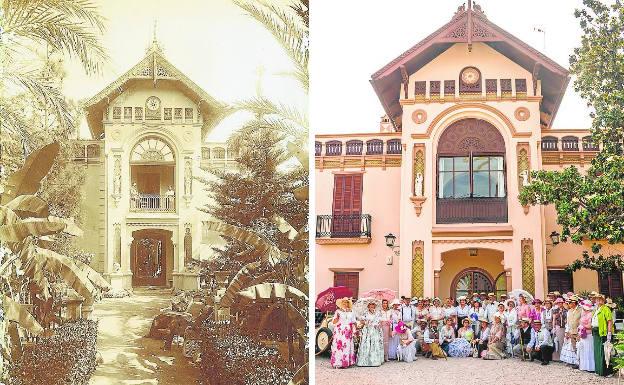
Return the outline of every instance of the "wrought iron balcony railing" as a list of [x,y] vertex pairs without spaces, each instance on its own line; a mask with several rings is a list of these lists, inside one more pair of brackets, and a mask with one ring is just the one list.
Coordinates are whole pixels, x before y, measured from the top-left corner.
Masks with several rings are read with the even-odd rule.
[[175,195],[143,194],[130,196],[130,210],[138,212],[175,212]]
[[436,215],[438,224],[465,223],[506,223],[508,219],[507,197],[502,198],[466,198],[446,199],[436,198]]
[[355,214],[353,215],[317,215],[316,232],[316,238],[371,238],[371,214]]

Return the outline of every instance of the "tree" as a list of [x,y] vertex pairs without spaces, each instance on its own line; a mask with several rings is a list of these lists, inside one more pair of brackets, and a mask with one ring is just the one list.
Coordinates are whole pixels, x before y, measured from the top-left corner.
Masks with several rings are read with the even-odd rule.
[[624,260],[621,252],[604,253],[603,244],[616,245],[624,243],[624,41],[624,7],[621,0],[614,0],[610,6],[598,0],[583,0],[584,8],[574,11],[583,31],[581,44],[570,57],[571,73],[576,76],[574,87],[587,102],[592,111],[591,141],[600,146],[600,151],[592,161],[585,175],[581,174],[576,167],[569,167],[561,171],[544,171],[532,172],[532,182],[522,190],[519,199],[523,205],[554,204],[557,214],[557,223],[562,226],[561,240],[580,244],[587,240],[593,243],[590,251],[583,251],[583,255],[569,266],[570,270],[589,268],[604,274],[616,269],[624,271]]

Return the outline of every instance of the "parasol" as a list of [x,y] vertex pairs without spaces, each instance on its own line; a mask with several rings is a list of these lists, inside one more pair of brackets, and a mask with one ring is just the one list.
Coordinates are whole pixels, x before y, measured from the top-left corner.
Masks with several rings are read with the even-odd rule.
[[613,352],[613,345],[610,341],[606,341],[604,344],[603,349],[604,347],[604,352],[606,367],[608,368],[610,363],[610,359]]
[[380,300],[386,300],[390,301],[396,297],[396,292],[393,290],[386,288],[382,288],[384,289],[373,289],[366,292],[361,295],[362,298],[374,298]]
[[322,312],[330,312],[336,310],[336,300],[340,298],[349,297],[353,296],[352,290],[344,286],[338,286],[334,287],[331,287],[318,294],[315,304],[315,307]]
[[353,313],[358,319],[364,315],[368,310],[368,304],[372,302],[376,304],[376,311],[379,312],[381,308],[381,300],[371,297],[364,297],[366,298],[361,298],[356,301],[353,307]]
[[508,293],[508,298],[510,299],[514,299],[518,304],[519,295],[522,294],[526,299],[529,304],[534,298],[530,293],[525,290],[519,289],[515,289]]

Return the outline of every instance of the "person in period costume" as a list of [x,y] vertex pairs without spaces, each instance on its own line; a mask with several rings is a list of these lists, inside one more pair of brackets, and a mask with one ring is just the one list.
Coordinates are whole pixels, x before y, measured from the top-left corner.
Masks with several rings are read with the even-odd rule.
[[530,355],[532,361],[536,358],[540,359],[542,365],[548,365],[552,358],[553,346],[552,337],[550,333],[542,324],[541,320],[535,319],[537,320],[533,320],[533,331],[531,339],[527,345],[526,350]]
[[566,324],[564,334],[564,344],[561,351],[560,357],[561,361],[575,368],[578,368],[578,360],[576,352],[576,345],[578,338],[578,330],[581,314],[581,308],[578,307],[579,299],[575,294],[568,297],[568,304],[569,308],[566,317]]
[[567,317],[567,311],[564,306],[565,301],[561,297],[557,297],[554,302],[556,306],[553,308],[552,317],[553,330],[552,332],[555,349],[553,356],[553,361],[561,361],[560,354],[564,343],[565,333],[565,328]]
[[[449,346],[455,338],[455,329],[451,318],[446,318],[444,321],[444,326],[440,330],[440,346],[444,352],[448,355],[449,351]],[[467,316],[464,320],[468,320]]]
[[606,305],[605,296],[596,293],[595,298],[596,309],[593,314],[591,323],[594,346],[595,372],[601,376],[609,376],[613,374],[613,368],[614,364],[612,361],[608,367],[606,364],[604,346],[607,342],[611,343],[612,333],[614,329],[612,310]]
[[443,309],[444,314],[444,318],[453,318],[455,324],[457,321],[457,309],[453,304],[453,302],[451,298],[446,298],[445,301]]
[[579,340],[576,345],[577,349],[578,365],[580,370],[591,372],[595,372],[594,343],[592,333],[592,326],[591,324],[593,312],[593,304],[590,300],[585,300],[580,303],[580,307],[583,309],[578,328],[578,332]]
[[541,323],[544,324],[543,315],[544,309],[542,306],[543,303],[541,299],[540,299],[535,298],[532,302],[533,307],[530,310],[528,316],[531,320],[531,321],[540,320]]
[[501,303],[498,303],[496,312],[491,315],[489,320],[491,321],[489,322],[494,322],[494,318],[495,316],[499,316],[504,326],[505,324],[506,326],[506,319],[504,314],[505,312],[505,305],[503,302],[499,302]]
[[468,318],[470,314],[471,310],[471,306],[467,304],[467,300],[465,296],[461,296],[458,298],[459,304],[456,308],[457,314],[457,318],[454,325],[457,330],[463,323],[463,319]]
[[403,297],[403,303],[400,309],[400,318],[409,328],[413,327],[413,323],[415,319],[415,309],[410,303],[410,299],[406,297]]
[[485,304],[484,303],[484,307],[486,314],[486,316],[490,323],[493,322],[493,316],[498,310],[498,302],[496,301],[496,297],[494,293],[488,293],[488,298]]
[[548,297],[544,302],[544,309],[542,315],[542,322],[544,327],[552,333],[553,328],[552,317],[553,310],[553,305],[552,301]]
[[507,352],[510,356],[513,355],[513,350],[514,336],[518,327],[519,320],[518,319],[517,311],[515,307],[515,302],[512,298],[506,301],[506,305],[507,307],[503,314],[504,315],[506,332],[506,348]]
[[354,345],[355,323],[355,318],[352,311],[352,303],[350,298],[340,298],[336,302],[337,309],[332,320],[334,326],[333,333],[333,337],[331,349],[331,356],[330,363],[333,368],[347,368],[355,364],[356,358],[356,353]]
[[[392,308],[388,317],[390,324],[391,330],[395,328],[401,320],[400,309],[401,303],[398,299],[394,299],[391,303],[391,308]],[[397,351],[399,343],[399,337],[391,333],[388,343],[388,354],[387,358],[390,360],[397,360]]]
[[381,327],[381,317],[377,309],[380,305],[379,301],[373,298],[366,299],[367,305],[367,310],[359,321],[362,328],[361,333],[361,338],[357,354],[356,366],[380,366],[384,360],[383,335]]
[[479,319],[480,325],[479,333],[475,334],[475,338],[472,342],[473,346],[477,351],[477,358],[481,358],[484,351],[488,350],[487,349],[489,338],[490,329],[488,319],[484,318]]
[[521,294],[518,296],[518,300],[517,311],[519,319],[525,318],[529,318],[529,313],[531,309],[530,305],[528,304],[525,296]]
[[427,353],[423,351],[424,345],[424,334],[427,328],[427,319],[420,319],[415,322],[415,327],[413,331],[413,335],[415,340],[417,352],[424,354]]
[[606,300],[605,305],[611,309],[612,313],[612,319],[613,319],[615,323],[616,318],[617,320],[616,314],[617,304],[613,302],[614,301],[610,298],[606,298]]
[[473,301],[473,303],[469,317],[471,321],[471,325],[475,333],[475,335],[479,333],[480,328],[480,324],[479,319],[486,318],[485,310],[481,305],[481,301]]
[[381,318],[381,326],[383,334],[384,348],[384,361],[389,361],[388,352],[390,340],[392,336],[392,322],[391,320],[392,310],[389,305],[389,301],[386,299],[382,299]]
[[520,357],[523,359],[530,357],[526,349],[526,348],[533,337],[533,334],[535,334],[535,330],[531,326],[531,321],[527,318],[522,318],[519,326],[515,333],[514,338],[517,341],[514,345],[513,351],[513,355]]
[[422,318],[429,318],[429,312],[427,308],[425,307],[426,301],[421,299],[417,302],[415,311],[414,320]]
[[473,353],[471,342],[474,337],[474,332],[470,324],[471,323],[469,319],[463,319],[463,325],[458,331],[457,337],[449,344],[448,349],[448,355],[451,357],[470,357]]
[[494,321],[490,327],[487,349],[484,353],[483,358],[490,360],[496,360],[506,358],[506,352],[505,354],[506,344],[505,337],[506,333],[501,314],[495,312],[494,317]]
[[440,332],[438,328],[439,320],[435,319],[431,319],[429,325],[426,329],[423,338],[423,350],[425,353],[425,357],[434,359],[435,360],[439,358],[446,358],[445,352],[441,349],[440,344]]
[[416,358],[416,342],[412,334],[412,331],[401,320],[393,330],[393,332],[399,339],[399,343],[397,357],[398,360],[408,362],[413,362]]
[[433,299],[432,304],[429,308],[429,314],[428,312],[429,318],[433,318],[440,319],[445,318],[444,310],[442,306],[441,307],[441,302],[440,298],[435,298]]

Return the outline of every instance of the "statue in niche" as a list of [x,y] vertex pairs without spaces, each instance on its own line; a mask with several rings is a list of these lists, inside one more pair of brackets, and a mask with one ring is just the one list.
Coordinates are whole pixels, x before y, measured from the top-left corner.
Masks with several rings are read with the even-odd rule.
[[418,172],[416,175],[415,180],[415,196],[423,196],[423,178],[424,180],[422,173]]
[[191,195],[192,193],[192,174],[191,161],[187,159],[185,166],[185,194],[187,195]]
[[529,170],[524,169],[520,174],[519,174],[522,179],[522,186],[528,186],[529,184]]
[[192,240],[191,229],[190,227],[186,227],[185,231],[184,242],[184,261],[185,267],[192,259]]

